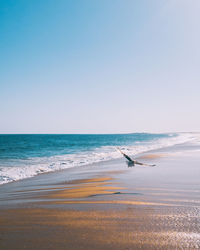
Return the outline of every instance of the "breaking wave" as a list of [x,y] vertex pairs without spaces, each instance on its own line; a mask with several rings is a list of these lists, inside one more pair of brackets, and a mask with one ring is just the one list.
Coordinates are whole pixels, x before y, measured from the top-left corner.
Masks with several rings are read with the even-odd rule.
[[[116,149],[116,143],[113,145],[95,147],[91,150],[65,154],[48,156],[38,157],[30,157],[22,159],[13,158],[0,161],[0,184],[4,184],[10,182],[32,177],[42,173],[46,173],[69,168],[86,165],[109,160],[120,158],[122,157]],[[179,134],[169,134],[165,137],[158,138],[158,135],[155,139],[149,140],[135,141],[131,146],[129,142],[128,145],[123,145],[119,144],[120,148],[129,155],[136,155],[145,152],[175,145],[195,140],[194,134],[190,133],[181,133]],[[143,136],[145,137],[145,133]]]

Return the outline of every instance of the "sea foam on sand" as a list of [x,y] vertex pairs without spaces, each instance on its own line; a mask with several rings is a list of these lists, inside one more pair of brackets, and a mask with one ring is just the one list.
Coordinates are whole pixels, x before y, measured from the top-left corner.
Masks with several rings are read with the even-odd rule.
[[[0,184],[4,184],[10,182],[32,177],[42,173],[46,173],[78,166],[81,166],[109,160],[116,159],[122,157],[120,153],[116,149],[116,147],[112,146],[104,146],[93,150],[95,151],[81,152],[78,154],[69,154],[56,156],[46,157],[37,157],[31,158],[24,160],[16,160],[13,165],[9,164],[5,166],[0,165]],[[133,146],[119,146],[123,151],[129,155],[137,155],[141,153],[147,152],[151,150],[154,150],[179,144],[187,142],[198,143],[200,140],[200,135],[193,133],[179,133],[178,136],[159,139],[150,141],[150,142],[137,143]]]

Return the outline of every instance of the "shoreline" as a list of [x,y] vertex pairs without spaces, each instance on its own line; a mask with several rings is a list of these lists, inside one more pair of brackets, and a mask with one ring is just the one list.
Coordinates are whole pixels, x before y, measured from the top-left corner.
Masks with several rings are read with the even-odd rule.
[[[42,249],[149,249],[198,249],[200,245],[200,185],[199,181],[200,171],[199,163],[200,159],[200,147],[190,149],[190,145],[180,145],[175,148],[158,150],[154,152],[149,152],[140,156],[144,161],[153,162],[158,166],[154,167],[136,167],[128,168],[124,160],[98,164],[94,167],[88,166],[70,169],[38,176],[18,182],[0,186],[0,249],[35,249],[36,246]],[[180,154],[184,147],[185,152]]]
[[[98,151],[91,152],[89,151],[84,153],[81,151],[77,154],[78,153],[70,154],[57,154],[46,157],[37,157],[23,158],[12,162],[12,157],[10,162],[2,162],[0,169],[1,176],[0,177],[0,186],[17,181],[23,181],[24,179],[33,178],[39,175],[49,173],[66,170],[71,168],[89,166],[104,163],[104,162],[109,164],[109,161],[120,161],[121,156],[114,146],[110,146],[110,149],[107,151],[106,147],[103,151],[100,150],[101,146]],[[157,151],[170,147],[176,146],[180,143],[187,142],[198,138],[199,134],[197,134],[195,138],[191,137],[191,133],[180,133],[172,136],[169,134],[163,139],[161,135],[160,139],[152,140],[150,144],[147,143],[135,145],[126,146],[122,147],[125,153],[131,156],[137,157],[138,155],[142,155],[146,153]],[[30,145],[34,151],[34,147],[30,141]],[[10,157],[9,154],[4,157]],[[12,167],[8,167],[10,163]]]

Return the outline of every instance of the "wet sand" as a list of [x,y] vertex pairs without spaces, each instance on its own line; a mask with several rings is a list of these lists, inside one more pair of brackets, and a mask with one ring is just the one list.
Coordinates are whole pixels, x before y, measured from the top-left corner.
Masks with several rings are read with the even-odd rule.
[[185,150],[183,155],[175,148],[162,152],[155,152],[143,155],[139,158],[150,163],[156,163],[156,167],[139,167],[128,168],[123,160],[115,161],[63,171],[58,173],[42,175],[31,179],[0,186],[0,249],[200,249],[200,156],[199,151]]

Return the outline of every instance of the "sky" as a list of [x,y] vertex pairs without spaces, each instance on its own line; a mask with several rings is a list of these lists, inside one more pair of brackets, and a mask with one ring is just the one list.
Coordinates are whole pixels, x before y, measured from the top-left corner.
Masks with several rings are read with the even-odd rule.
[[200,0],[77,0],[0,0],[0,133],[100,133],[167,132],[200,131],[200,126],[200,14]]

